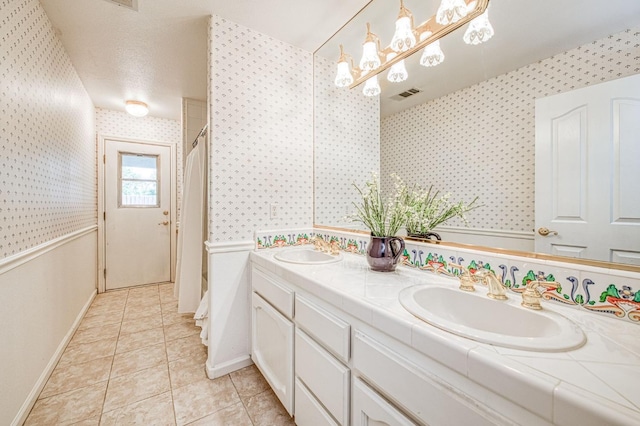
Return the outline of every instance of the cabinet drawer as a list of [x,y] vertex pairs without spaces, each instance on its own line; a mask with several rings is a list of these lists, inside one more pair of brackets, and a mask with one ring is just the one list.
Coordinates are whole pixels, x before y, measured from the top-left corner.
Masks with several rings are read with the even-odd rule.
[[339,426],[315,398],[306,387],[299,379],[295,379],[295,421],[297,426]]
[[296,328],[295,335],[295,373],[317,399],[337,421],[340,425],[349,425],[349,399],[350,370],[342,364],[301,330]]
[[429,424],[470,424],[475,426],[500,424],[499,419],[492,419],[488,412],[481,410],[477,403],[471,408],[472,402],[451,391],[451,387],[434,375],[430,374],[371,338],[356,331],[353,344],[353,359],[354,371],[366,378],[369,383],[409,413]]
[[293,318],[294,298],[294,292],[286,287],[278,283],[275,279],[270,277],[263,272],[254,267],[252,270],[252,285],[253,291],[257,293],[268,302],[289,319]]
[[278,312],[256,293],[252,293],[252,359],[270,385],[276,395],[280,400],[289,414],[293,414],[293,355],[294,327],[293,323]]
[[295,316],[296,324],[312,336],[339,359],[346,363],[348,362],[350,354],[350,325],[306,299],[297,295],[295,299]]
[[353,414],[352,425],[365,426],[378,426],[382,425],[395,426],[416,426],[416,423],[410,420],[403,414],[358,378],[354,378],[353,395],[352,394],[353,404]]

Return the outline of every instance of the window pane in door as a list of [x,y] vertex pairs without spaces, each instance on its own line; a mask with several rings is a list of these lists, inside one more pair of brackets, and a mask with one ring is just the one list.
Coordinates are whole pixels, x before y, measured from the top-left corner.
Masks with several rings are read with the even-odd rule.
[[144,155],[120,153],[120,183],[119,187],[120,191],[120,207],[159,207],[160,202],[158,194],[159,181],[157,172],[159,159],[156,155]]

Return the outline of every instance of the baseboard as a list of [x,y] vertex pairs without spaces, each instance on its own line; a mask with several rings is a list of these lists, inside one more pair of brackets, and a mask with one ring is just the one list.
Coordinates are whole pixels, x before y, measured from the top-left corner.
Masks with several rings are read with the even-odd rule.
[[209,360],[207,360],[206,365],[206,371],[207,375],[210,379],[214,379],[223,376],[232,372],[251,365],[253,364],[250,355],[246,355],[224,363],[214,366],[216,367],[210,365]]
[[61,342],[31,391],[10,425],[15,426],[22,425],[25,421],[31,410],[36,402],[38,397],[56,366],[64,351],[80,324],[85,314],[96,296],[97,292],[95,289],[79,313],[71,327]]

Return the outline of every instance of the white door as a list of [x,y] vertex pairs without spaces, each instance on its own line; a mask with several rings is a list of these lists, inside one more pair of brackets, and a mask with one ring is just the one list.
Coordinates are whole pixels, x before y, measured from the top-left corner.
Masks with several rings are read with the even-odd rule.
[[640,153],[640,75],[636,75],[536,100],[536,181],[535,214],[536,230],[535,251],[575,257],[640,265]]
[[106,290],[131,286],[170,281],[171,241],[170,237],[171,209],[171,152],[169,146],[105,140],[105,230],[106,252]]

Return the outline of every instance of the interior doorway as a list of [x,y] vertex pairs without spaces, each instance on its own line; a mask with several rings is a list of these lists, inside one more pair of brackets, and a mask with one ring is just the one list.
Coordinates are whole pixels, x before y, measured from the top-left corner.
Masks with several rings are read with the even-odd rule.
[[173,281],[175,273],[176,188],[175,183],[176,148],[174,144],[104,137],[100,139],[99,151],[103,152],[99,183],[99,223],[101,230],[99,273],[99,291],[103,291],[148,284]]

